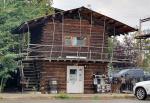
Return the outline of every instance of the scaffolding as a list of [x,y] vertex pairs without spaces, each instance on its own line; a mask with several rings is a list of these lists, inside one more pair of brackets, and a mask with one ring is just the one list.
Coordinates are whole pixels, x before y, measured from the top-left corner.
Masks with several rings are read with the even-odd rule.
[[[64,24],[64,12],[61,12],[61,21],[62,21],[61,25],[62,31],[61,35],[62,37],[62,43],[59,45],[55,45],[55,38],[56,29],[55,14],[53,14],[51,19],[52,19],[53,30],[52,31],[52,43],[51,45],[47,44],[30,44],[30,28],[28,22],[26,22],[28,39],[27,42],[28,40],[27,48],[23,50],[24,53],[25,51],[27,55],[25,55],[25,60],[50,60],[48,61],[55,60],[65,60],[63,61],[70,60],[74,60],[83,61],[83,60],[88,61],[92,61],[111,62],[132,62],[133,59],[131,55],[123,54],[120,55],[117,50],[113,50],[116,48],[112,48],[105,45],[106,24],[106,20],[107,18],[105,15],[105,18],[103,20],[103,25],[102,42],[102,46],[90,46],[90,44],[88,46],[80,46],[76,47],[72,50],[69,50],[64,44],[64,26],[67,24]],[[90,20],[89,33],[89,44],[91,40],[93,23],[93,13],[91,10]],[[82,19],[80,9],[78,11],[78,16],[80,24],[77,26],[79,26],[80,38],[82,35]],[[115,26],[114,25],[113,32],[113,36],[115,36],[116,30]],[[112,49],[112,52],[110,53],[109,54],[108,49]]]
[[150,30],[149,29],[145,30],[142,30],[142,24],[146,22],[149,22],[150,21],[150,17],[142,19],[139,20],[139,28],[138,35],[134,38],[140,41],[139,44],[140,51],[141,53],[144,49],[142,48],[146,46],[143,44],[143,40],[149,39],[150,37]]
[[[77,60],[81,59],[82,60],[99,61],[111,61],[109,60],[114,61],[126,61],[131,62],[129,61],[133,58],[129,58],[132,56],[127,56],[125,53],[123,57],[123,55],[119,55],[118,51],[115,51],[114,49],[113,53],[103,52],[104,53],[100,52],[99,52],[102,48],[105,49],[109,49],[109,47],[96,47],[92,46],[82,47],[78,47],[78,49],[82,49],[82,51],[70,51],[66,49],[66,50],[64,49],[63,51],[57,50],[53,50],[52,51],[53,47],[60,48],[63,46],[61,45],[49,45],[33,44],[29,44],[29,48],[27,52],[29,53],[28,57],[25,59],[34,59],[38,60],[36,59],[51,60]],[[88,52],[88,49],[90,49],[90,52]],[[66,48],[64,45],[63,48]],[[121,56],[120,58],[119,60],[119,56]],[[117,54],[118,52],[118,56]],[[113,55],[113,59],[112,57]],[[88,56],[89,55],[91,56]]]
[[[121,51],[125,51],[124,49],[119,51],[116,48],[110,47],[106,44],[106,35],[115,37],[117,35],[121,34],[125,34],[129,32],[134,31],[135,29],[115,20],[109,17],[100,14],[98,17],[94,17],[98,15],[99,14],[91,10],[87,10],[87,9],[83,7],[81,8],[75,9],[67,11],[63,11],[54,14],[28,21],[23,24],[18,28],[16,29],[20,29],[17,32],[26,33],[27,39],[27,44],[25,48],[24,47],[20,47],[20,55],[24,56],[21,62],[21,67],[20,65],[21,71],[21,76],[24,80],[25,77],[24,72],[23,62],[27,62],[29,66],[33,64],[28,62],[40,61],[44,61],[47,60],[51,62],[53,61],[70,62],[78,62],[99,63],[132,63],[134,59],[132,55],[129,55]],[[65,42],[64,37],[66,32],[65,30],[66,26],[70,27],[73,25],[71,24],[67,24],[65,21],[67,12],[71,13],[74,17],[70,19],[77,19],[77,23],[73,24],[75,26],[78,28],[77,33],[78,31],[80,37],[83,37],[82,31],[83,31],[85,27],[89,30],[86,32],[88,36],[88,45],[84,45],[84,46],[79,45],[74,47],[68,47],[64,44]],[[33,27],[35,24],[37,28],[37,25],[40,25],[40,22],[44,22],[43,24],[48,21],[51,21],[47,24],[51,25],[51,29],[48,30],[52,33],[50,33],[50,43],[45,44],[40,42],[41,43],[31,43],[30,40],[31,35],[30,34],[31,29],[30,26]],[[58,40],[57,37],[57,25],[59,22],[59,31],[60,39],[59,44],[54,43]],[[93,32],[95,26],[98,26],[103,28],[98,28],[102,30],[102,31],[95,34]],[[94,45],[90,42],[93,40],[97,40],[97,41],[102,44],[94,44]],[[85,18],[88,22],[88,24],[84,24],[83,21]],[[97,38],[97,34],[100,34],[100,37]],[[93,34],[95,35],[94,39],[92,39]],[[109,52],[110,49],[112,49],[112,52]],[[119,29],[121,31],[116,31]],[[75,13],[72,13],[74,10]],[[109,23],[110,29],[108,26]],[[39,66],[41,65],[37,65],[37,67]],[[84,13],[85,15],[81,14]],[[86,14],[85,12],[86,9]],[[59,13],[59,18],[58,16]],[[89,17],[84,17],[87,16]],[[109,33],[108,31],[109,28]]]
[[146,22],[149,22],[150,21],[150,17],[142,19],[139,20],[139,28],[138,35],[134,38],[138,39],[142,40],[140,39],[146,39],[150,38],[150,30],[149,29],[145,30],[142,30],[142,24]]
[[[134,38],[137,40],[138,44],[139,48],[138,46],[139,50],[139,56],[138,61],[139,63],[138,64],[139,66],[143,66],[144,60],[146,59],[146,55],[150,53],[150,48],[149,50],[150,45],[150,42],[145,42],[149,40],[150,40],[150,30],[148,29],[142,30],[143,23],[149,22],[150,21],[150,17],[142,19],[139,20],[139,30],[137,34],[139,34]],[[144,66],[143,68],[145,68]]]

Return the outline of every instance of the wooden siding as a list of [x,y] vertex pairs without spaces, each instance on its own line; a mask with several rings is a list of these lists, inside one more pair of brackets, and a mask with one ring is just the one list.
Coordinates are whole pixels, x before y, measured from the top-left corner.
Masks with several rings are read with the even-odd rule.
[[[47,44],[52,45],[53,37],[53,32],[54,34],[54,45],[62,45],[63,40],[64,36],[72,36],[70,35],[76,36],[80,36],[80,32],[81,32],[81,36],[83,36],[87,37],[90,43],[89,42],[89,46],[93,46],[100,47],[102,46],[103,39],[103,35],[104,27],[102,26],[94,25],[93,24],[91,28],[91,24],[86,20],[82,20],[81,22],[81,26],[80,24],[80,20],[69,19],[65,19],[63,24],[63,28],[62,27],[62,23],[57,21],[56,20],[53,24],[53,22],[48,22],[43,28],[43,32],[41,40],[41,44]],[[107,32],[104,36],[105,44],[107,44],[107,39],[108,37]],[[54,23],[55,25],[55,32],[54,29]],[[63,30],[63,33],[62,31]]]
[[[62,22],[58,21],[57,20],[53,25],[53,22],[49,21],[46,25],[42,26],[40,30],[42,30],[37,32],[38,41],[36,38],[36,29],[32,31],[31,35],[34,35],[35,38],[33,39],[34,44],[36,41],[38,44],[45,45],[54,45],[53,48],[51,46],[45,47],[40,47],[35,50],[38,51],[49,51],[47,52],[37,53],[38,54],[37,55],[41,55],[45,57],[50,57],[51,50],[54,51],[59,51],[57,52],[52,52],[51,56],[55,58],[57,58],[61,55],[61,51],[63,47],[63,52],[68,50],[67,54],[66,51],[63,56],[69,56],[67,55],[77,56],[76,52],[80,52],[80,56],[84,56],[88,58],[90,55],[85,53],[88,52],[93,52],[91,55],[93,60],[100,58],[101,54],[98,54],[102,52],[102,47],[102,46],[107,47],[107,40],[108,36],[106,32],[103,37],[104,28],[103,26],[95,25],[91,25],[88,20],[82,20],[80,23],[80,20],[76,19],[65,19],[63,25],[63,33],[62,30]],[[58,91],[61,92],[66,92],[66,86],[67,66],[72,66],[78,64],[79,66],[83,66],[85,67],[84,72],[84,92],[87,93],[94,93],[93,82],[93,74],[95,74],[98,72],[101,74],[106,74],[107,68],[107,63],[103,62],[96,63],[92,62],[80,61],[80,59],[79,58],[78,62],[70,61],[70,62],[65,61],[59,62],[44,61],[36,62],[37,65],[39,65],[39,83],[40,89],[43,93],[44,92],[48,91],[48,83],[50,79],[55,78],[58,82]],[[67,36],[83,36],[87,38],[87,42],[88,42],[86,47],[65,47],[64,44],[64,37]],[[106,48],[103,50],[106,54],[107,52]],[[37,54],[35,52],[31,53],[35,55]],[[54,29],[54,25],[55,24],[55,32]],[[71,54],[69,52],[75,52]],[[104,45],[103,43],[104,40]]]
[[[38,44],[45,45],[51,45],[46,47],[41,47],[35,50],[35,52],[40,51],[42,52],[38,53],[38,56],[49,57],[55,58],[55,59],[60,57],[61,56],[62,58],[66,58],[66,56],[77,56],[77,52],[79,52],[81,57],[82,56],[87,57],[89,60],[89,55],[91,55],[92,60],[93,59],[105,59],[106,55],[108,49],[106,48],[101,49],[103,48],[101,47],[107,47],[108,45],[108,38],[107,31],[104,35],[103,32],[104,32],[104,28],[103,26],[95,25],[91,25],[88,20],[84,20],[80,21],[79,19],[65,19],[63,24],[62,26],[62,22],[58,21],[53,22],[49,21],[46,25],[42,27],[41,32],[38,31],[37,36],[36,36],[35,31],[37,30],[33,30],[31,34],[32,36],[33,34],[36,39],[36,37],[40,40],[36,40]],[[82,37],[82,36],[86,38],[86,46],[80,47],[70,47],[64,46],[64,40],[65,36],[75,36]],[[33,39],[34,41],[31,41],[31,43],[33,42],[35,43],[35,40]],[[103,55],[104,58],[101,58],[102,55]],[[41,38],[39,39],[39,34]],[[106,53],[105,54],[100,54],[102,53]],[[91,54],[88,53],[92,52]],[[32,53],[35,54],[37,53]],[[55,24],[55,28],[54,26]],[[33,38],[33,36],[31,37]],[[51,56],[50,54],[51,52]],[[64,55],[61,55],[62,54]]]
[[67,82],[67,66],[73,66],[75,65],[84,66],[84,93],[94,93],[93,82],[93,74],[96,74],[97,72],[101,74],[106,74],[107,72],[107,63],[78,63],[74,62],[76,63],[66,62],[56,62],[44,61],[39,63],[43,64],[42,65],[41,74],[40,84],[40,88],[44,87],[45,89],[41,91],[44,92],[48,91],[48,81],[52,78],[56,78],[56,79],[58,82],[58,92],[66,92]]

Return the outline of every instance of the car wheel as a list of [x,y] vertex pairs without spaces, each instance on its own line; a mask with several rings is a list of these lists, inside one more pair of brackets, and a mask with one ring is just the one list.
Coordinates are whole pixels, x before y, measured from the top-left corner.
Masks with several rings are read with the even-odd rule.
[[136,91],[136,97],[140,100],[145,100],[147,96],[146,92],[144,88],[137,88]]

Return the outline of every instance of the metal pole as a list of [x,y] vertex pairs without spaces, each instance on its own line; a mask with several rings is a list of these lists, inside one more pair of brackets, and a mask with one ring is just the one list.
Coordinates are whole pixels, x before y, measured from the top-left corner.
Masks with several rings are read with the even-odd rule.
[[[139,35],[142,35],[142,30],[141,32],[142,26],[142,19],[140,19],[139,22]],[[139,44],[140,48],[140,54],[142,50],[142,40],[140,38],[140,46]]]
[[105,35],[106,23],[106,16],[104,19],[104,26],[103,35],[102,48],[101,55],[101,59],[103,59],[103,55],[104,47],[103,49],[105,42],[104,44],[105,40]]
[[53,36],[51,49],[50,56],[50,60],[52,57],[53,49],[54,45],[55,35],[55,28],[56,30],[55,25],[55,16],[54,14],[52,19],[53,25]]
[[64,44],[63,45],[64,41],[64,14],[62,12],[62,45],[61,54],[61,58],[63,58],[63,54]]
[[112,52],[111,61],[111,65],[112,63],[112,62],[114,58],[113,59],[114,55],[114,39],[116,31],[115,25],[114,27],[114,35],[113,33],[114,36],[112,40],[113,40]]
[[29,50],[30,38],[30,29],[27,21],[26,23],[28,31],[27,36],[27,54],[26,59],[28,59],[29,54]]
[[[81,37],[81,31],[82,27],[81,29],[82,21],[80,12],[80,8],[78,11],[78,13],[80,21],[80,39]],[[79,51],[79,58],[81,54],[80,55],[81,50],[81,46],[80,44]]]
[[90,61],[91,59],[91,49],[90,51]]
[[140,18],[139,23],[139,35],[141,35],[141,31],[142,23]]
[[[91,41],[92,29],[93,19],[93,15],[91,11],[91,20],[90,31],[90,35],[88,44],[88,53],[89,51],[91,48],[90,47]],[[87,56],[89,59],[89,55],[87,52],[88,56]]]

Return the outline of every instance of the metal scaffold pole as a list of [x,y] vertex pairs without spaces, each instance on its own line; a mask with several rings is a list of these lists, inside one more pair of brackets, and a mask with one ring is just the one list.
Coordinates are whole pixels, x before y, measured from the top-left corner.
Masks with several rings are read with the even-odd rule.
[[[111,47],[112,51],[110,61],[111,65],[113,60],[114,54],[113,55],[114,52],[114,36],[112,40],[113,46]],[[113,34],[115,37],[115,26],[114,29],[114,34]]]
[[[142,29],[141,31],[142,27],[142,19],[140,19],[139,22],[139,32],[138,30],[140,36],[141,34],[142,36]],[[140,42],[139,46],[140,50],[140,54],[142,51],[142,40],[140,39],[139,43]]]
[[[80,38],[82,34],[82,20],[80,10],[79,8],[78,12],[80,23]],[[79,58],[81,54],[80,55],[81,49],[81,45],[80,45],[78,53],[79,53]]]
[[111,73],[110,72],[115,72],[111,69],[113,69],[113,65],[114,55],[114,39],[116,31],[115,25],[113,29],[113,33],[112,44],[113,44],[111,48],[111,51],[112,49],[110,56],[111,54],[110,58],[110,62],[109,66],[110,64],[109,71],[109,72],[108,72],[110,76]]
[[52,19],[53,25],[53,36],[51,49],[50,54],[50,59],[51,61],[53,50],[55,37],[55,27],[56,29],[55,24],[55,16],[54,14]]
[[23,68],[22,61],[22,37],[23,36],[19,35],[19,58],[21,58],[18,62],[19,69],[21,78],[24,78]]
[[27,21],[26,23],[28,32],[27,33],[27,54],[26,59],[28,59],[30,46],[29,43],[30,45],[30,29]]
[[103,33],[103,37],[102,41],[103,39],[102,44],[102,48],[101,55],[101,59],[103,59],[104,48],[105,40],[105,35],[106,29],[105,31],[106,27],[106,16],[104,19],[104,25],[103,23],[104,27]]
[[[91,21],[90,29],[90,33],[88,45],[88,52],[90,60],[91,58],[91,54],[90,45],[92,32],[93,20],[93,15],[91,11],[91,18],[90,16],[91,20],[90,23]],[[89,55],[89,53],[90,53],[90,54]]]
[[64,13],[62,12],[61,16],[62,14],[62,43],[61,54],[61,58],[63,58],[63,54],[64,46]]

